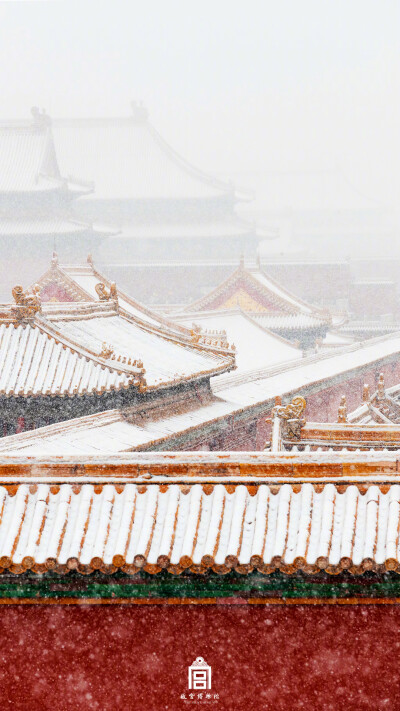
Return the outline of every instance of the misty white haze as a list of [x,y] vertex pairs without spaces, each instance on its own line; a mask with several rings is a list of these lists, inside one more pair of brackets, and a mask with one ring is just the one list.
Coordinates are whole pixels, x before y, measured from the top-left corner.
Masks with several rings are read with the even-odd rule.
[[0,116],[4,118],[26,117],[32,105],[44,107],[51,116],[126,115],[131,99],[141,100],[148,108],[154,125],[181,155],[205,170],[230,175],[237,181],[241,172],[339,170],[362,194],[387,206],[397,207],[400,188],[399,126],[400,122],[400,7],[396,0],[306,1],[258,2],[163,2],[6,2],[1,5],[1,53]]
[[[220,2],[71,2],[5,2],[0,5],[1,35],[0,123],[6,130],[19,125],[32,126],[31,107],[39,107],[52,122],[51,139],[61,177],[70,180],[71,210],[56,213],[65,222],[51,233],[50,214],[40,213],[41,224],[31,234],[33,214],[19,203],[3,223],[3,247],[9,254],[0,267],[1,298],[7,300],[15,280],[32,283],[48,265],[54,248],[63,260],[82,263],[90,251],[104,272],[143,302],[171,312],[207,294],[237,266],[241,253],[253,266],[259,259],[271,276],[309,302],[354,319],[398,321],[400,213],[398,203],[400,191],[400,7],[395,0],[340,1]],[[225,195],[237,189],[227,212],[212,213],[198,204],[194,218],[177,207],[197,168],[205,172],[194,189],[196,200],[213,175],[222,181],[216,189]],[[66,218],[83,222],[91,233],[67,246],[66,232],[76,229]],[[21,265],[11,252],[27,229],[27,258]],[[21,157],[13,159],[6,139],[5,150],[16,173],[27,171],[18,161],[32,160],[20,145]],[[148,111],[149,120],[139,126],[134,117],[136,105]],[[176,153],[187,161],[185,170],[177,175]],[[131,133],[118,128],[118,120],[131,122]],[[154,201],[151,212],[142,202],[145,192]],[[129,217],[120,206],[122,199],[130,199]],[[96,118],[110,122],[106,130],[93,122]],[[89,121],[84,129],[77,129],[79,117]],[[156,199],[167,198],[163,213]],[[147,274],[137,272],[141,263],[148,266]],[[153,126],[161,138],[154,141]],[[326,273],[317,265],[327,262]],[[114,201],[111,213],[105,202]]]

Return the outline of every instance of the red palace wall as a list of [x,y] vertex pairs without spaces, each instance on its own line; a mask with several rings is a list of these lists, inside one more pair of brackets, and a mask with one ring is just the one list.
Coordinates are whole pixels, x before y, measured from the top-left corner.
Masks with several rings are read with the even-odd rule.
[[[153,606],[10,606],[0,607],[1,654],[0,659],[0,707],[18,710],[41,711],[45,710],[151,711],[207,708],[238,711],[289,711],[303,709],[321,711],[397,711],[400,707],[400,605],[311,605],[253,606],[249,605]],[[188,700],[188,666],[201,655],[212,668],[212,694],[217,693],[220,698],[209,703]]]

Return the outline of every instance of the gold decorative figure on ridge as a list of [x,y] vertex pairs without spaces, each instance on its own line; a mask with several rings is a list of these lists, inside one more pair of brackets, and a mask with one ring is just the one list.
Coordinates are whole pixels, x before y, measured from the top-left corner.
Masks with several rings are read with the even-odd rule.
[[40,289],[38,285],[34,286],[31,294],[24,290],[21,285],[16,285],[12,290],[12,294],[16,304],[16,306],[12,308],[12,316],[18,321],[22,321],[32,320],[35,316],[36,313],[41,313]]
[[110,287],[108,290],[104,283],[100,282],[95,286],[95,289],[100,301],[118,301],[117,288],[115,282],[111,283]]
[[346,423],[347,421],[347,405],[346,396],[342,395],[340,404],[338,410],[338,423]]
[[306,407],[306,400],[301,396],[297,396],[293,398],[292,402],[284,406],[282,405],[276,405],[272,410],[272,415],[282,420],[282,438],[299,440],[301,437],[301,429],[306,423],[306,419],[301,417]]

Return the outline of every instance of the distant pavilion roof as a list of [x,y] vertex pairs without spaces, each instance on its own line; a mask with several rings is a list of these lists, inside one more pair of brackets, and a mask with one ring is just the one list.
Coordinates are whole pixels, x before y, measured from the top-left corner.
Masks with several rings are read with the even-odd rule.
[[16,194],[20,195],[72,190],[82,193],[88,192],[89,187],[78,184],[74,181],[69,182],[60,171],[50,124],[46,122],[21,125],[14,125],[11,121],[9,125],[3,123],[0,127],[0,194]]
[[237,307],[261,320],[262,325],[268,328],[284,328],[301,330],[329,324],[331,319],[328,313],[305,302],[282,287],[273,279],[262,271],[260,267],[247,268],[242,261],[238,268],[226,279],[208,294],[184,308],[184,312],[214,311],[218,312]]
[[117,118],[55,119],[52,123],[59,165],[63,174],[83,181],[94,182],[94,195],[89,199],[114,200],[194,200],[227,197],[234,197],[234,187],[210,176],[191,165],[173,150],[148,121],[147,110],[134,104],[131,117]]

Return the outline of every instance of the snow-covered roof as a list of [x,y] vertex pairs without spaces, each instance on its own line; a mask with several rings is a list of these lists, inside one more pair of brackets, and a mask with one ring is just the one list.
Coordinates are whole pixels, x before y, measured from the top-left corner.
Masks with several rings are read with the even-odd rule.
[[155,388],[201,376],[205,377],[227,370],[233,359],[197,348],[193,344],[179,343],[140,327],[132,317],[122,316],[115,311],[105,312],[102,304],[91,304],[88,314],[87,306],[78,304],[65,304],[62,308],[49,302],[42,307],[46,318],[64,337],[93,353],[100,353],[104,343],[111,346],[113,353],[113,358],[127,361],[131,358],[142,361],[146,371],[146,380],[148,388]]
[[92,232],[91,226],[74,220],[70,220],[63,217],[46,217],[42,218],[38,216],[26,217],[19,217],[7,216],[0,219],[0,236],[5,237],[28,237],[34,239],[36,237],[49,236],[78,235],[88,231]]
[[[205,296],[185,307],[184,312],[191,312],[229,309],[238,306],[247,312],[257,312],[261,315],[270,314],[276,317],[299,316],[308,324],[311,318],[315,327],[329,322],[330,318],[326,312],[310,305],[281,287],[276,281],[266,274],[259,267],[247,268],[242,261],[238,268],[225,280]],[[298,328],[303,328],[302,323],[300,319]]]
[[[234,355],[222,347],[202,346],[197,336],[191,340],[191,334],[180,337],[166,327],[161,328],[160,320],[154,324],[137,319],[130,313],[120,314],[117,301],[54,303],[50,302],[42,304],[25,292],[20,303],[16,294],[16,306],[5,305],[1,307],[0,322],[0,393],[7,396],[54,395],[76,395],[102,392],[135,386],[142,390],[163,387],[194,379],[209,377],[234,366]],[[29,303],[35,301],[34,312],[29,312]]]
[[88,199],[155,200],[194,200],[233,196],[235,191],[232,186],[212,177],[193,167],[174,151],[149,122],[145,111],[136,106],[131,117],[120,118],[56,119],[52,123],[58,162],[63,175],[76,178],[83,182],[94,183],[94,194]]
[[371,424],[375,423],[400,424],[400,383],[385,389],[384,376],[381,372],[375,392],[370,392],[368,385],[364,385],[363,398],[363,402],[354,410],[347,414],[347,423],[355,424]]
[[[164,569],[175,575],[187,570],[199,574],[210,568],[221,575],[235,568],[243,575],[255,570],[268,574],[279,568],[284,574],[302,570],[309,575],[324,570],[333,575],[349,567],[353,574],[371,571],[400,570],[400,554],[397,542],[400,519],[400,485],[394,483],[383,488],[371,483],[364,494],[356,485],[340,486],[336,483],[284,483],[280,486],[258,482],[255,476],[249,488],[244,484],[226,486],[221,483],[202,485],[198,483],[124,483],[117,485],[105,482],[95,485],[78,481],[53,484],[36,478],[35,483],[20,483],[11,490],[0,485],[1,520],[0,525],[0,567],[15,573],[27,571],[64,573],[74,568],[84,573],[99,569],[112,574],[119,568],[132,574],[140,570],[157,573]],[[173,474],[173,461],[168,467]]]
[[[53,286],[61,287],[72,301],[93,301],[98,302],[99,297],[96,288],[99,283],[103,284],[109,289],[112,282],[103,274],[96,269],[90,256],[85,264],[60,265],[56,254],[54,253],[50,269],[36,282],[41,290],[43,300],[47,300],[46,293],[46,288]],[[190,331],[186,328],[155,312],[137,301],[131,296],[117,288],[119,311],[135,318],[141,324],[147,324],[153,327],[158,327],[190,338]]]
[[258,416],[272,406],[277,396],[287,397],[299,391],[306,392],[308,387],[314,387],[320,383],[328,388],[330,382],[337,382],[337,376],[364,369],[367,365],[395,358],[400,351],[400,338],[383,337],[366,343],[344,348],[339,352],[319,354],[305,358],[301,361],[235,375],[225,374],[211,380],[215,398],[184,412],[170,412],[146,418],[134,417],[127,418],[122,412],[115,410],[80,418],[0,439],[0,452],[4,454],[13,452],[36,456],[41,454],[58,455],[78,454],[82,455],[124,452],[152,447],[168,447],[170,441],[174,447],[178,438],[195,437],[205,427],[216,426],[228,416],[248,410]]
[[179,321],[184,323],[189,327],[193,323],[201,326],[204,331],[225,331],[228,342],[235,345],[236,351],[236,357],[237,373],[264,367],[268,367],[302,358],[302,351],[291,343],[269,331],[238,309],[229,311],[200,312],[180,317]]
[[66,183],[61,178],[56,158],[51,132],[48,127],[40,128],[33,126],[20,127],[4,126],[0,128],[0,193],[23,193],[47,191],[61,188]]
[[105,364],[104,359],[98,358],[50,329],[43,323],[24,324],[4,323],[0,324],[0,394],[8,397],[41,395],[56,396],[93,394],[135,386],[139,387],[140,369],[136,368],[124,369]]

